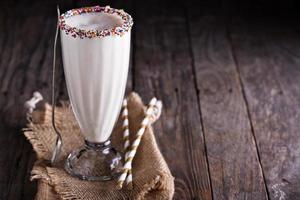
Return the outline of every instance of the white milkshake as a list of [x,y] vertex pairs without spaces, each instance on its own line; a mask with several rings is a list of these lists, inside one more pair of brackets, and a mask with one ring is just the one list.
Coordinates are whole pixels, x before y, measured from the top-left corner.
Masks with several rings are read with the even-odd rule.
[[86,8],[69,11],[60,18],[61,40],[62,44],[63,62],[68,92],[74,113],[84,136],[87,141],[100,143],[105,141],[109,138],[120,111],[125,90],[128,71],[130,48],[130,40],[132,21],[131,17],[122,11],[109,8],[96,7]]

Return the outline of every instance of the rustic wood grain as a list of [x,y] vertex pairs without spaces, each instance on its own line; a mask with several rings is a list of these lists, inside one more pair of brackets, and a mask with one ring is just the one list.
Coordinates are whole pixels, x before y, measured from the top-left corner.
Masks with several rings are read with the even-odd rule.
[[134,43],[136,51],[134,65],[135,72],[134,77],[134,89],[147,101],[150,97],[155,96],[162,100],[164,105],[163,113],[159,122],[155,126],[156,136],[160,147],[168,163],[175,178],[175,199],[211,199],[211,191],[202,130],[197,100],[197,92],[193,81],[194,77],[189,50],[188,37],[186,29],[186,19],[184,13],[184,9],[180,4],[175,2],[157,1],[146,2],[136,1],[136,24],[134,28],[136,32],[136,37]]
[[[231,39],[242,82],[244,87],[244,92],[247,100],[260,155],[263,169],[266,179],[271,200],[292,200],[300,199],[300,193],[299,189],[300,185],[300,160],[299,156],[300,148],[299,146],[300,142],[299,132],[300,128],[300,92],[299,88],[300,82],[300,45],[299,30],[295,32],[298,27],[298,22],[294,20],[294,24],[284,19],[271,20],[261,19],[248,21],[242,20],[235,20],[231,27]],[[247,22],[247,26],[243,25]]]
[[[163,100],[164,108],[161,118],[154,126],[159,145],[175,177],[176,188],[175,199],[267,199],[267,192],[272,200],[299,200],[300,174],[299,148],[300,84],[300,33],[297,21],[278,17],[271,21],[261,18],[257,21],[240,19],[237,14],[251,15],[253,10],[262,16],[265,11],[276,12],[264,6],[269,2],[259,1],[255,5],[249,1],[244,2],[234,1],[201,1],[201,4],[172,1],[140,1],[136,0],[124,1],[67,0],[61,1],[13,0],[0,2],[0,56],[0,199],[33,199],[36,191],[36,184],[29,181],[29,175],[35,156],[30,145],[19,131],[25,124],[23,108],[24,101],[31,97],[33,91],[39,90],[49,102],[51,93],[52,48],[56,22],[56,4],[59,4],[62,12],[75,7],[98,5],[109,5],[126,10],[134,17],[135,24],[133,31],[132,60],[128,79],[127,92],[135,90],[143,96],[145,101],[154,95]],[[59,99],[68,99],[63,73],[61,56],[58,56],[57,95]],[[222,14],[235,14],[234,22],[226,29]],[[290,7],[287,3],[277,2],[280,8]],[[265,188],[264,177],[266,181],[267,189]]]
[[245,102],[243,96],[240,85],[235,64],[231,52],[231,48],[227,38],[227,33],[223,18],[210,15],[203,15],[189,3],[188,9],[191,43],[197,81],[196,83],[199,89],[199,98],[201,109],[206,144],[214,199],[268,199],[267,194],[254,140],[252,133]]
[[[45,99],[50,99],[51,91],[51,82],[53,41],[54,37],[56,22],[56,9],[55,4],[48,5],[51,9],[39,2],[33,2],[30,7],[21,3],[13,6],[5,7],[2,14],[3,26],[3,30],[8,30],[0,34],[3,39],[1,56],[5,59],[1,59],[0,70],[0,118],[5,124],[13,126],[18,126],[25,123],[24,117],[23,106],[24,102],[31,97],[33,91],[38,90],[41,92]],[[57,85],[61,85],[63,76],[61,59],[58,59]],[[63,91],[65,87],[58,87]]]
[[18,128],[10,128],[0,127],[1,134],[0,135],[0,144],[1,142],[0,150],[2,153],[0,159],[0,188],[1,190],[0,199],[32,199],[36,192],[35,188],[35,184],[29,183],[29,174],[27,170],[32,163],[32,159],[35,159],[32,152],[31,147],[19,131],[20,127]]
[[[38,1],[34,2],[19,2],[1,3],[0,26],[2,31],[0,34],[0,52],[1,56],[0,67],[0,134],[1,145],[0,183],[1,199],[33,199],[36,192],[36,184],[29,181],[31,168],[36,158],[29,143],[21,133],[21,129],[25,123],[25,118],[23,106],[24,102],[31,97],[33,91],[39,90],[46,99],[50,100],[51,71],[53,44],[56,22],[55,3],[51,2],[47,4]],[[58,85],[62,84],[62,70],[58,70]],[[67,4],[62,4],[63,8]]]
[[[56,24],[56,4],[58,4],[62,12],[77,6],[88,6],[88,4],[82,5],[78,1],[76,6],[72,1],[57,2],[51,1],[46,3],[37,1],[25,2],[21,2],[10,3],[0,3],[2,10],[0,17],[0,26],[3,31],[0,35],[0,51],[1,55],[0,68],[0,125],[4,126],[0,132],[0,137],[6,145],[2,145],[6,150],[10,156],[4,156],[3,163],[7,163],[0,166],[0,170],[3,174],[0,179],[0,191],[4,191],[0,197],[0,199],[33,199],[36,191],[36,184],[29,181],[30,171],[35,160],[35,156],[30,145],[20,132],[25,123],[25,115],[23,107],[24,102],[31,97],[33,91],[40,90],[46,101],[50,102],[51,94],[51,80],[54,36]],[[56,81],[57,95],[59,100],[67,100],[68,96],[64,79],[62,62],[60,48],[60,43],[58,46],[57,74]],[[128,10],[131,4],[125,4],[121,1],[115,1],[112,6],[124,8]],[[129,76],[127,90],[131,91],[131,76]],[[19,145],[6,146],[17,142]],[[108,0],[105,5],[109,4]]]

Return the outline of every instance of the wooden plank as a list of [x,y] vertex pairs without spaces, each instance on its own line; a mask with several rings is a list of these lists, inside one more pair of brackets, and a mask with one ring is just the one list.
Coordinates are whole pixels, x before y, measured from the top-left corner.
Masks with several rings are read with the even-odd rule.
[[[39,66],[29,66],[30,60],[28,56],[33,52],[40,54],[36,51],[39,39],[39,35],[42,31],[43,23],[42,18],[26,17],[24,11],[19,13],[21,5],[15,5],[15,7],[5,8],[1,17],[4,22],[1,26],[3,31],[0,37],[4,40],[1,53],[2,61],[0,65],[1,76],[0,83],[1,90],[0,95],[0,119],[2,127],[0,131],[1,143],[3,149],[1,158],[3,158],[2,163],[0,166],[0,171],[4,173],[1,177],[0,181],[6,184],[1,184],[0,191],[2,191],[3,199],[21,199],[24,192],[29,197],[33,198],[36,190],[34,183],[29,183],[29,172],[27,169],[32,167],[34,155],[29,144],[20,132],[20,125],[24,122],[23,103],[31,94],[27,98],[22,91],[29,92],[24,90],[25,73],[28,68],[34,68]],[[30,30],[31,23],[34,23],[40,29]],[[38,42],[31,43],[34,37]],[[20,14],[17,16],[13,15],[16,13]],[[13,124],[15,126],[8,126]],[[26,187],[26,193],[24,190]]]
[[150,97],[155,96],[162,100],[164,105],[163,112],[160,120],[155,126],[155,131],[158,143],[175,178],[175,199],[211,199],[211,191],[205,150],[195,87],[193,80],[194,76],[189,52],[188,37],[186,30],[186,21],[183,8],[181,4],[177,2],[159,1],[135,1],[136,10],[134,31],[136,36],[134,42],[135,47],[134,64],[134,88],[143,98],[146,103]]
[[[55,5],[52,10],[47,9],[39,3],[33,3],[30,8],[19,5],[7,9],[3,17],[5,21],[2,28],[8,31],[2,33],[1,37],[6,39],[3,43],[3,49],[2,53],[3,59],[0,64],[0,97],[1,101],[0,110],[0,116],[2,121],[10,125],[19,125],[24,124],[23,105],[26,100],[31,97],[33,91],[38,90],[44,91],[43,88],[48,88],[43,94],[46,99],[50,99],[51,77],[51,65],[44,65],[44,63],[51,64],[52,62],[52,52],[49,57],[48,53],[53,51],[53,39],[55,31],[56,17]],[[45,74],[46,71],[46,79],[41,81],[41,75]],[[61,74],[62,70],[57,73]],[[32,12],[32,10],[36,10],[36,12]]]
[[[36,184],[29,180],[31,168],[35,160],[35,155],[30,144],[21,133],[21,129],[25,124],[25,114],[23,108],[24,102],[31,97],[33,91],[38,90],[42,92],[47,101],[50,99],[51,71],[52,62],[53,40],[56,24],[56,6],[51,2],[46,3],[44,2],[34,1],[32,2],[19,2],[12,4],[1,4],[3,7],[0,17],[0,26],[2,31],[0,35],[1,52],[0,71],[0,120],[1,124],[0,133],[0,145],[3,150],[1,151],[0,170],[1,174],[0,183],[1,199],[33,199],[36,191]],[[58,83],[61,82],[58,77]]]
[[36,183],[29,182],[29,178],[30,172],[26,169],[31,169],[33,161],[35,158],[30,145],[23,136],[20,132],[20,128],[0,127],[0,149],[2,153],[0,157],[0,191],[1,189],[0,199],[31,199],[34,197],[36,190]]
[[234,22],[231,28],[231,38],[245,93],[247,100],[260,155],[263,169],[267,183],[270,195],[270,199],[275,200],[299,199],[300,195],[299,189],[300,185],[300,160],[299,156],[300,148],[299,146],[300,142],[299,132],[300,128],[300,92],[299,88],[300,82],[300,45],[299,32],[295,32],[293,29],[298,28],[298,22],[294,20],[294,24],[290,24],[283,20],[269,21],[265,19],[259,19],[256,21],[247,22],[241,19]]
[[[11,144],[18,143],[18,145],[14,145],[2,152],[12,157],[3,156],[3,163],[8,163],[0,166],[0,171],[5,173],[0,179],[0,191],[3,191],[3,199],[33,199],[36,189],[36,184],[29,181],[30,171],[35,160],[35,156],[30,145],[25,139],[20,132],[20,127],[25,126],[25,116],[23,110],[23,105],[25,101],[31,97],[33,91],[40,90],[46,101],[50,101],[51,97],[51,80],[54,36],[56,24],[56,2],[44,2],[34,1],[30,3],[19,2],[15,4],[1,4],[3,9],[0,15],[0,26],[3,31],[0,36],[0,52],[2,58],[0,62],[0,118],[1,124],[5,126],[0,132],[0,137],[4,140],[0,143],[3,147],[7,147],[4,143]],[[57,85],[57,94],[60,100],[67,100],[68,98],[63,73],[63,69],[61,56],[58,56]],[[61,10],[64,11],[73,8],[72,1],[65,1],[59,3]],[[7,137],[6,131],[15,136]],[[60,46],[58,46],[58,53],[60,54]],[[130,91],[131,84],[129,84],[128,89]],[[118,2],[113,3],[117,6]]]
[[243,96],[234,61],[232,57],[231,48],[227,38],[225,23],[222,18],[210,15],[201,16],[199,10],[195,9],[192,5],[189,5],[189,25],[191,38],[192,52],[194,56],[195,69],[197,77],[197,85],[199,89],[199,96],[206,144],[214,199],[268,199],[267,193],[258,157],[255,143],[251,128],[246,106]]

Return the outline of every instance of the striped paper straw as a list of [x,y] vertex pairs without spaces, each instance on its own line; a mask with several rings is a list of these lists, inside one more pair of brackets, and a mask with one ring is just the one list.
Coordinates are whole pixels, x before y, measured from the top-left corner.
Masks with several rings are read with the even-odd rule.
[[124,149],[125,152],[127,152],[130,145],[129,136],[129,125],[128,114],[127,101],[125,98],[123,102],[123,107],[122,116],[123,122],[122,126],[123,130]]
[[150,119],[149,119],[152,114],[154,105],[155,105],[157,101],[156,97],[152,98],[146,111],[146,114],[141,124],[141,128],[138,130],[136,139],[134,140],[132,144],[131,149],[127,154],[127,157],[124,164],[123,171],[118,180],[117,188],[120,189],[122,188],[125,180],[130,170],[131,172],[132,162],[132,161],[136,153],[136,152],[146,128],[150,121]]
[[[123,104],[122,119],[123,117],[123,126],[122,124],[123,132],[124,147],[125,157],[125,161],[128,157],[128,152],[130,147],[130,143],[129,136],[130,135],[129,128],[128,110],[127,105],[127,101],[128,100],[124,99]],[[126,184],[127,184],[129,189],[132,189],[132,170],[129,170],[128,173],[126,180]]]

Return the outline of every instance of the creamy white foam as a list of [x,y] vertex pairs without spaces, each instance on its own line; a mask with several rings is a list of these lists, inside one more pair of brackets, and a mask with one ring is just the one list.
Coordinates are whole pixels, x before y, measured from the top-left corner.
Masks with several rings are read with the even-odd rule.
[[111,14],[105,13],[83,13],[85,14],[77,15],[73,16],[69,18],[66,18],[66,24],[72,27],[75,27],[80,29],[89,30],[101,30],[114,28],[122,25],[123,21],[119,16]]
[[[74,112],[83,134],[88,141],[93,142],[104,142],[109,138],[120,111],[125,89],[128,71],[130,46],[130,30],[125,32],[123,36],[113,35],[106,36],[102,38],[89,38],[85,37],[81,39],[80,37],[73,38],[70,34],[68,35],[61,29],[61,37],[64,68],[68,91],[72,106]],[[121,25],[122,21],[118,16],[102,13],[87,13],[66,18],[66,24],[82,29],[89,30],[112,28]]]

